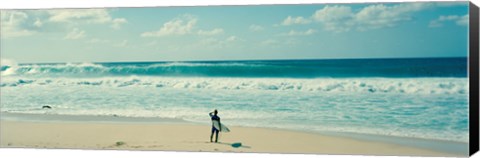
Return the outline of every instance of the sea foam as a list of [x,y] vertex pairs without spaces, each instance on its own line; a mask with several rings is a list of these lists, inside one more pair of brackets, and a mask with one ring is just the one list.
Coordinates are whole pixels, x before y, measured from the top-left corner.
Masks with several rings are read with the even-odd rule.
[[215,90],[219,89],[234,90],[261,90],[284,91],[333,92],[358,93],[396,93],[419,94],[468,94],[468,80],[464,78],[327,78],[305,79],[288,79],[282,78],[278,79],[266,78],[210,78],[164,77],[141,77],[131,76],[129,77],[114,77],[92,78],[32,78],[4,77],[0,84],[1,87],[34,86],[73,86],[126,87],[131,86],[164,88],[187,89],[208,89]]

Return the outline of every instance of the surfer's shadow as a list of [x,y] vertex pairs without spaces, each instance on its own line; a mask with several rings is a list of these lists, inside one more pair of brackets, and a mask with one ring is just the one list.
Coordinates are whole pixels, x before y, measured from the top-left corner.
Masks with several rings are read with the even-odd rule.
[[244,144],[243,146],[241,142],[230,143],[224,142],[217,142],[217,144],[227,145],[232,147],[235,148],[246,148],[250,149],[252,147],[250,146],[245,146]]
[[247,148],[249,149],[253,147],[249,146],[246,146],[244,145],[240,142],[231,143],[223,142],[218,142],[202,141],[196,141],[194,142],[190,142],[193,143],[198,143],[213,144],[227,145],[232,147],[235,148]]

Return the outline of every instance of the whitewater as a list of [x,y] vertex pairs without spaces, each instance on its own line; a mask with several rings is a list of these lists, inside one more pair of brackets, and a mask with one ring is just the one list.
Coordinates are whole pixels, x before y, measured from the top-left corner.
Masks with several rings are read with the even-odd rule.
[[[1,112],[10,113],[55,115],[95,115],[106,116],[172,118],[201,123],[209,123],[208,112],[214,109],[219,110],[222,121],[234,126],[265,127],[317,132],[341,132],[468,142],[468,80],[466,72],[466,59],[460,58],[428,59],[369,59],[347,60],[298,60],[276,61],[233,61],[187,62],[105,63],[61,63],[39,64],[18,64],[14,62],[2,62],[0,87],[1,91]],[[41,106],[52,106],[51,110],[42,109]]]

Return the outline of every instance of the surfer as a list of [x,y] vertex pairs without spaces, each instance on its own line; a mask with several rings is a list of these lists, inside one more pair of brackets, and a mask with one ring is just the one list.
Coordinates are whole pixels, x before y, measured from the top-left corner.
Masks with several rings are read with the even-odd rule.
[[210,142],[214,142],[212,141],[214,133],[216,133],[216,137],[215,142],[219,141],[218,140],[218,138],[219,130],[220,132],[222,127],[220,125],[218,130],[214,125],[214,121],[218,121],[219,126],[220,124],[220,118],[221,117],[217,116],[218,112],[216,109],[214,111],[209,113],[210,118],[211,116],[212,123],[212,127],[210,139]]

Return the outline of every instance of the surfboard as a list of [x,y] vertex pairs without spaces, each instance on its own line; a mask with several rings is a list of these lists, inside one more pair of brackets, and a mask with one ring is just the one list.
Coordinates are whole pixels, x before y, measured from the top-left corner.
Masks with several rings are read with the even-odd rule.
[[223,124],[219,123],[219,121],[215,120],[211,121],[213,122],[213,126],[217,129],[220,129],[220,125],[221,127],[220,133],[221,132],[230,132],[230,129],[226,126]]

